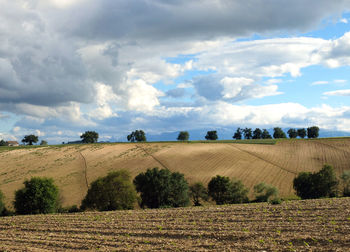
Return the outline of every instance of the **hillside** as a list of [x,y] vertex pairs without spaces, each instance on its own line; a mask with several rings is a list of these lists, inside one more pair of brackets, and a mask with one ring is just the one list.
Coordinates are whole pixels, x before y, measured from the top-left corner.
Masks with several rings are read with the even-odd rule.
[[318,171],[325,163],[332,164],[338,174],[350,168],[350,138],[331,138],[329,139],[301,140],[281,140],[274,144],[248,144],[244,141],[237,143],[233,141],[219,142],[196,142],[182,143],[178,142],[97,144],[85,145],[71,145],[25,148],[6,148],[0,149],[0,189],[5,193],[7,205],[13,201],[14,191],[21,187],[24,180],[34,176],[42,176],[53,177],[61,192],[62,202],[65,206],[75,204],[79,205],[86,193],[88,184],[100,176],[104,176],[111,171],[123,168],[129,170],[133,176],[149,168],[158,167],[164,167],[184,173],[190,183],[200,181],[207,184],[212,177],[218,174],[241,179],[247,187],[251,188],[259,182],[264,182],[274,185],[279,189],[282,196],[293,195],[292,182],[297,173],[303,171]]

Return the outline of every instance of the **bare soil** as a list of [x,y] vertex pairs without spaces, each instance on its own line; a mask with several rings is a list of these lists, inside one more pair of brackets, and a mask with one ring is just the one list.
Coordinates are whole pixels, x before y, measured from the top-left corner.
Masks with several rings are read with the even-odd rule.
[[72,214],[41,215],[6,217],[0,218],[0,251],[68,251],[72,250],[97,251],[350,251],[350,198],[339,199],[328,199],[284,202],[280,205],[270,205],[266,203],[218,206],[195,207],[172,209],[161,209],[105,212],[88,212]]

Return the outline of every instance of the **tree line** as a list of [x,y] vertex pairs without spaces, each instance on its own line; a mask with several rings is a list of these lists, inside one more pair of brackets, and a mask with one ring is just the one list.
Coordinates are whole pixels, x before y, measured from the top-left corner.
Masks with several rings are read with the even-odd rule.
[[[253,187],[254,199],[250,201],[248,197],[249,191],[240,180],[218,175],[212,178],[206,186],[199,182],[189,185],[183,174],[165,169],[153,168],[139,174],[132,180],[130,173],[126,170],[120,170],[112,172],[105,176],[99,178],[91,183],[85,197],[82,201],[81,206],[61,207],[59,200],[59,190],[52,178],[34,177],[24,182],[24,187],[15,192],[14,208],[16,214],[42,214],[60,212],[73,212],[91,210],[108,211],[112,210],[133,209],[138,203],[141,208],[155,208],[184,207],[190,205],[199,206],[210,200],[214,201],[217,205],[256,202],[269,202],[273,204],[280,204],[281,200],[278,195],[278,190],[274,186],[264,183],[257,184]],[[300,173],[293,181],[293,186],[298,196],[303,199],[343,196],[350,196],[350,170],[343,173],[338,180],[333,169],[330,165],[325,165],[320,171],[315,173],[305,172]],[[4,196],[0,191],[0,215],[7,215],[14,214],[4,206]]]
[[[278,139],[287,137],[285,132],[279,127],[275,127],[273,130],[273,136],[271,136],[267,129],[256,128],[253,132],[253,128],[245,128],[237,128],[237,129],[232,138],[237,140],[246,139],[271,139],[273,138]],[[317,138],[319,135],[319,127],[315,126],[311,126],[313,127],[295,129],[291,127],[287,132],[289,138],[305,138],[306,136],[309,138]],[[130,133],[127,137],[127,141],[132,142],[146,142],[147,140],[145,132],[142,130],[135,130]],[[99,135],[96,131],[86,131],[80,136],[81,140],[81,143],[97,143]],[[31,134],[32,135],[27,135],[21,140],[25,144],[31,145],[38,142],[38,136]],[[188,141],[190,136],[188,131],[180,131],[177,138],[178,141]],[[204,138],[207,140],[217,140],[218,136],[217,131],[213,130],[214,131],[208,131]],[[0,146],[6,146],[7,144],[4,140],[0,140]],[[48,145],[47,141],[42,140],[40,145]]]

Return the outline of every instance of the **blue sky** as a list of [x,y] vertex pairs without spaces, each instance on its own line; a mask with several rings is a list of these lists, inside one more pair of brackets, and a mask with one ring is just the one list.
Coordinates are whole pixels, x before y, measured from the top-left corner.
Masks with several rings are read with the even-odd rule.
[[132,1],[122,0],[26,0],[14,1],[0,0],[0,71],[0,139],[20,141],[24,135],[33,133],[53,144],[79,139],[80,134],[87,130],[94,130],[100,133],[100,141],[124,141],[127,134],[136,129],[143,129],[146,133],[153,134],[184,130],[201,130],[221,128],[252,127],[269,128],[279,126],[284,128],[318,126],[323,129],[350,132],[350,2],[345,0],[310,0],[307,5],[301,0],[232,1],[218,0],[183,1],[147,0]]

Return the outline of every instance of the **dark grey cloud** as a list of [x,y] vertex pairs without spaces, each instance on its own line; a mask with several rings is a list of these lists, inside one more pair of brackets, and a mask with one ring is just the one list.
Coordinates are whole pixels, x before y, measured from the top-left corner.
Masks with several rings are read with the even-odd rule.
[[93,39],[121,39],[119,38],[162,40],[169,39],[182,39],[205,38],[210,39],[217,36],[245,36],[255,33],[265,33],[285,31],[305,31],[318,25],[320,21],[331,14],[338,15],[343,11],[350,8],[350,3],[346,0],[310,0],[306,2],[302,0],[296,0],[292,2],[288,0],[257,0],[237,1],[223,0],[179,1],[157,0],[152,1],[142,0],[118,0],[114,1],[106,0],[95,1],[88,0],[84,6],[77,6],[66,13],[61,29],[73,35]]
[[43,19],[39,13],[29,9],[25,9],[20,6],[9,2],[3,10],[0,19],[1,24],[0,29],[0,36],[2,43],[0,43],[0,103],[25,103],[39,105],[54,106],[72,101],[87,103],[93,101],[93,91],[92,82],[87,77],[87,71],[77,51],[73,41],[63,38],[49,27],[45,19]]

